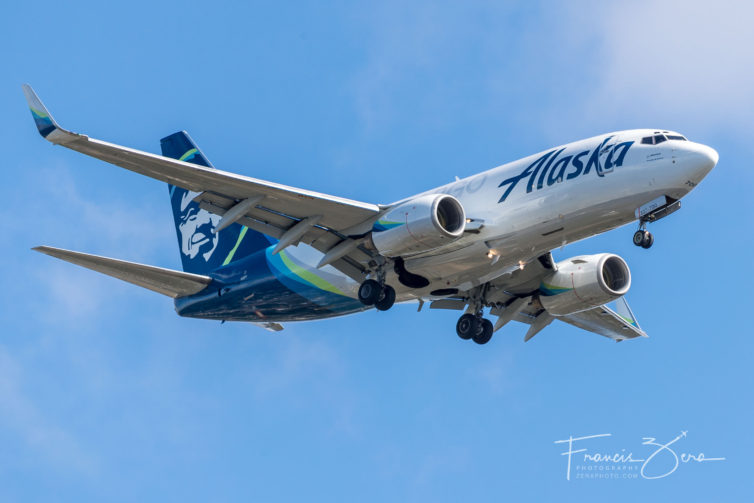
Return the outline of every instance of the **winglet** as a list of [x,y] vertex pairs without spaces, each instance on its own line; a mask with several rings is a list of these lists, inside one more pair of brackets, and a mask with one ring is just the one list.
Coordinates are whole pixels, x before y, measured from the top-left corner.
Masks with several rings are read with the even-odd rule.
[[23,84],[23,90],[29,107],[39,132],[45,138],[58,127],[56,123],[42,102],[31,87],[29,84]]
[[66,130],[60,127],[54,119],[33,89],[27,84],[23,84],[23,91],[32,115],[40,135],[53,143],[66,143],[73,140],[87,137]]

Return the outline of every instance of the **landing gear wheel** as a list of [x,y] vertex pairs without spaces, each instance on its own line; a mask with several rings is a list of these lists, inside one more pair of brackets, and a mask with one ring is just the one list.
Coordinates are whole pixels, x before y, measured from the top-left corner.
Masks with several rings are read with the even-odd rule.
[[644,239],[641,244],[642,248],[647,249],[648,249],[652,246],[654,242],[654,238],[652,234],[648,231],[644,231]]
[[634,235],[633,236],[633,241],[634,245],[638,246],[642,246],[643,243],[645,238],[645,233],[649,231],[640,230],[636,231]]
[[382,297],[375,304],[376,309],[383,311],[387,311],[394,305],[396,297],[396,293],[393,287],[386,284],[382,290]]
[[654,238],[652,234],[648,231],[642,228],[635,232],[633,239],[633,243],[637,246],[647,249],[651,247],[654,242]]
[[482,345],[487,343],[491,340],[493,333],[493,326],[489,319],[482,319],[479,323],[479,328],[472,338],[475,343]]
[[378,302],[383,295],[382,288],[378,282],[369,278],[361,284],[358,291],[358,298],[362,304],[369,306],[373,305]]
[[470,313],[466,313],[460,317],[457,323],[456,328],[457,335],[461,338],[465,340],[471,339],[474,334],[478,331],[478,322],[477,317]]

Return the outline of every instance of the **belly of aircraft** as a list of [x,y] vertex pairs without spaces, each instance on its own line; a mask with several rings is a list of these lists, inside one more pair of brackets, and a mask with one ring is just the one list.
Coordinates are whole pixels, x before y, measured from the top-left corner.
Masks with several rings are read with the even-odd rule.
[[357,312],[367,309],[358,299],[330,283],[312,283],[305,271],[295,267],[286,267],[290,262],[276,256],[272,258],[269,250],[262,250],[236,266],[233,276],[225,278],[218,285],[193,296],[175,299],[176,310],[181,316],[232,321],[300,321],[325,318]]

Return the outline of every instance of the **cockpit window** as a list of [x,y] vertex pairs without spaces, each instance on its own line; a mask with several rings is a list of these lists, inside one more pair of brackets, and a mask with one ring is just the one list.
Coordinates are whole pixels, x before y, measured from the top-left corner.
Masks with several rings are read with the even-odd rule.
[[642,138],[641,142],[642,144],[655,145],[664,142],[667,138],[662,134],[657,134],[655,135]]
[[687,141],[687,140],[684,136],[678,135],[667,135],[668,140],[674,140]]

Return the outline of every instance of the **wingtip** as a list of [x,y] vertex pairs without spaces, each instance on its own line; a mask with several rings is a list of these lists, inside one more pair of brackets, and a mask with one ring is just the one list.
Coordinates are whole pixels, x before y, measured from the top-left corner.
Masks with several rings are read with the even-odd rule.
[[28,84],[23,84],[22,88],[33,118],[41,136],[45,138],[58,128],[56,123],[51,115],[31,86]]
[[31,250],[40,253],[50,255],[50,252],[55,250],[56,249],[48,246],[39,245],[41,246],[36,246],[31,248]]

